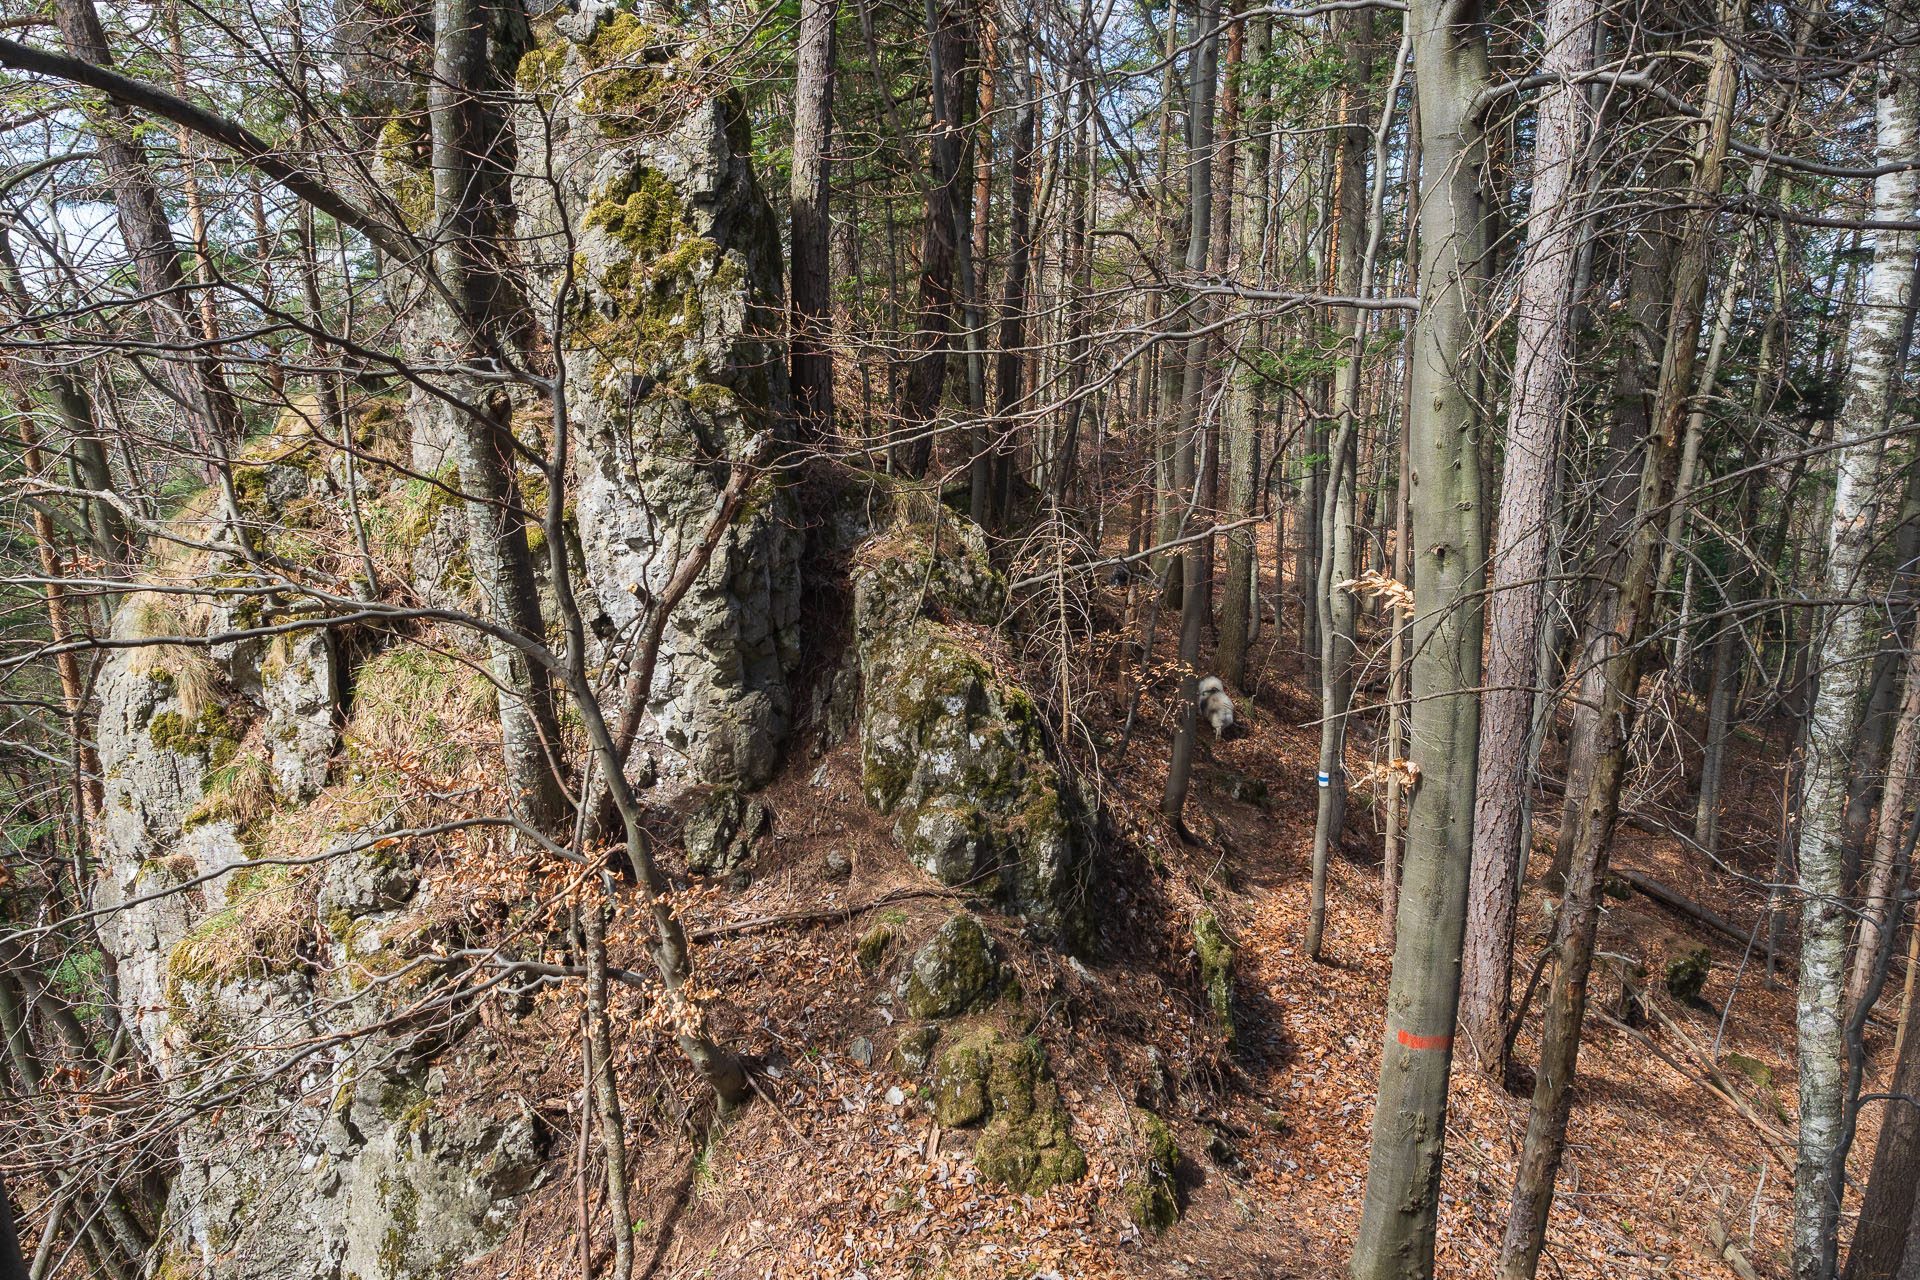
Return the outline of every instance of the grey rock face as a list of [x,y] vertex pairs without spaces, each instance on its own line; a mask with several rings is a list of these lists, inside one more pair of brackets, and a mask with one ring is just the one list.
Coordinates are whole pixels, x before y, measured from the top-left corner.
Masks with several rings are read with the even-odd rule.
[[[315,1040],[377,1020],[407,999],[404,948],[414,931],[420,876],[407,855],[394,849],[346,851],[309,869],[243,865],[260,856],[249,833],[215,803],[236,769],[262,778],[276,807],[302,804],[324,785],[338,739],[340,680],[328,638],[318,631],[198,650],[118,649],[101,671],[98,727],[106,799],[96,842],[102,873],[96,892],[105,943],[116,955],[123,1009],[146,1057],[183,1103],[219,1096],[218,1118],[196,1118],[181,1129],[164,1246],[181,1271],[242,1280],[414,1280],[439,1276],[494,1244],[541,1164],[532,1117],[510,1106],[496,1115],[451,1107],[438,1098],[444,1071],[402,1066],[445,1047],[340,1039],[313,1050]],[[117,638],[178,633],[183,619],[167,602],[134,596],[115,620]],[[266,1087],[243,1083],[236,1072],[292,1063]],[[229,630],[245,601],[216,603],[209,626]],[[315,957],[314,920],[327,926]]]
[[934,555],[929,525],[896,525],[865,544],[855,560],[855,622],[864,695],[861,710],[863,793],[876,811],[897,816],[894,837],[915,864],[947,885],[965,885],[998,899],[1070,946],[1086,942],[1085,880],[1088,860],[1084,807],[1070,783],[1049,763],[1035,709],[1024,694],[1000,679],[940,617],[987,623],[998,620],[1005,588],[989,564],[978,527],[950,514],[943,515],[939,553]]
[[[613,634],[628,634],[703,532],[734,461],[788,434],[790,412],[784,354],[772,340],[783,308],[779,229],[754,177],[741,105],[701,85],[684,27],[651,29],[633,15],[581,12],[566,20],[579,41],[558,46],[522,69],[554,113],[556,182],[525,178],[515,188],[537,263],[554,289],[569,263],[575,270],[564,338],[571,420],[580,437],[575,509],[593,595]],[[763,479],[668,625],[649,706],[674,761],[695,780],[759,785],[771,776],[794,712],[787,674],[798,658],[799,538],[790,495]],[[563,207],[575,232],[570,242],[558,234]],[[525,128],[546,131],[529,112]]]
[[[532,1186],[540,1165],[533,1117],[517,1106],[499,1115],[442,1116],[432,1095],[402,1078],[375,1072],[346,1080],[333,1106],[320,1112],[298,1107],[250,1108],[219,1126],[195,1125],[185,1137],[185,1154],[170,1205],[183,1230],[176,1235],[175,1251],[210,1262],[212,1274],[276,1280],[325,1280],[342,1275],[389,1279],[444,1275],[497,1241],[511,1224],[516,1195]],[[282,1150],[268,1154],[230,1137],[236,1119],[274,1133]]]
[[736,788],[723,786],[714,789],[696,805],[683,822],[682,833],[689,871],[703,875],[732,874],[752,857],[753,842],[767,825],[767,811],[760,802],[745,796]]
[[993,954],[993,948],[974,917],[964,912],[955,914],[915,952],[903,981],[908,1012],[915,1018],[945,1018],[964,1013],[996,994],[1000,985],[1000,967]]

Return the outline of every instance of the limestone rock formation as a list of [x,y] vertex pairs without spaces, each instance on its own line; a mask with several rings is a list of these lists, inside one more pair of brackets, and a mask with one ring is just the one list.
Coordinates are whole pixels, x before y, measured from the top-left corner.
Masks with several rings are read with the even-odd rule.
[[1049,761],[1035,707],[1026,695],[996,675],[949,621],[996,621],[1004,603],[1004,584],[988,563],[981,531],[961,518],[943,512],[936,553],[933,526],[901,523],[870,538],[856,554],[854,624],[864,693],[861,711],[863,789],[870,806],[896,818],[895,838],[913,862],[945,884],[970,888],[998,899],[1068,946],[1085,945],[1088,926],[1084,897],[1089,851],[1084,806],[1072,784]]
[[962,1014],[996,995],[1001,985],[1001,970],[991,944],[972,915],[962,912],[951,917],[915,953],[903,980],[905,1001],[909,1013],[916,1018],[942,1018]]
[[[683,26],[653,26],[636,14],[584,9],[558,23],[568,38],[534,51],[521,66],[521,82],[541,106],[523,114],[523,137],[551,147],[551,180],[531,170],[515,184],[523,232],[546,287],[561,299],[569,416],[581,442],[574,505],[590,582],[606,635],[627,635],[705,527],[733,462],[779,443],[791,431],[785,357],[775,341],[783,295],[779,229],[752,170],[743,106],[698,75],[704,52]],[[690,770],[694,780],[755,786],[771,777],[793,713],[787,674],[798,659],[799,540],[790,496],[773,480],[762,480],[668,626],[649,706],[669,749],[665,764]]]
[[[329,830],[362,767],[342,741],[344,673],[332,633],[319,629],[198,647],[157,645],[116,649],[100,673],[98,732],[105,800],[95,842],[102,941],[114,954],[121,1002],[143,1053],[190,1115],[178,1132],[164,1246],[179,1273],[278,1280],[398,1280],[439,1275],[492,1246],[541,1165],[533,1118],[516,1105],[497,1113],[449,1102],[447,1049],[480,1055],[464,1019],[436,1019],[426,1035],[367,1039],[349,1034],[405,1007],[427,894],[408,854],[372,843],[392,822],[373,815]],[[227,632],[286,618],[284,603],[236,588],[191,604],[155,593],[133,594],[116,614],[114,636],[121,641]],[[424,730],[450,700],[444,685],[418,685],[415,705],[379,673],[395,664],[384,654],[352,673],[360,695],[348,733],[373,716]],[[244,568],[218,557],[197,576],[218,586],[243,580]],[[295,482],[293,468],[261,468],[267,484]]]

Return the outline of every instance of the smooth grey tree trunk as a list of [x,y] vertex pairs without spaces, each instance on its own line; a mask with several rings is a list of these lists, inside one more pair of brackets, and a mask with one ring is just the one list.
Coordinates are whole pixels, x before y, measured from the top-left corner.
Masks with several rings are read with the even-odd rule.
[[1423,165],[1419,256],[1422,304],[1413,339],[1409,453],[1415,609],[1410,632],[1411,761],[1420,771],[1408,805],[1406,850],[1362,1218],[1350,1270],[1356,1280],[1425,1280],[1432,1271],[1471,847],[1483,626],[1481,599],[1485,570],[1478,414],[1461,371],[1474,346],[1483,254],[1482,133],[1471,106],[1488,81],[1487,36],[1480,4],[1414,0],[1407,16],[1413,49]]

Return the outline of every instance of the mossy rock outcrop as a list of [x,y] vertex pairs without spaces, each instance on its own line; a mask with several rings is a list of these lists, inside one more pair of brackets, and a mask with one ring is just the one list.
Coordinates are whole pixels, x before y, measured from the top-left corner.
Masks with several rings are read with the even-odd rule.
[[975,917],[963,912],[953,916],[916,951],[903,981],[908,1013],[922,1019],[952,1017],[968,1011],[992,998],[1001,988],[1001,973],[991,945]]
[[1144,1109],[1137,1109],[1134,1114],[1135,1125],[1146,1147],[1138,1166],[1132,1173],[1123,1193],[1130,1216],[1143,1230],[1157,1234],[1165,1231],[1177,1221],[1181,1213],[1175,1177],[1179,1153],[1170,1129],[1160,1117]]
[[1233,994],[1233,965],[1235,949],[1218,920],[1210,911],[1201,910],[1193,918],[1193,942],[1200,969],[1201,982],[1209,1004],[1230,1049],[1236,1040]]
[[981,659],[953,622],[994,623],[1006,602],[1004,581],[991,568],[980,529],[960,517],[943,512],[937,525],[898,524],[864,543],[854,558],[855,622],[864,695],[861,711],[863,794],[875,811],[895,817],[894,838],[915,864],[945,884],[970,887],[1033,921],[1057,941],[1076,948],[1087,945],[1090,925],[1085,902],[1089,844],[1085,806],[1073,785],[1048,758],[1039,717],[1030,698]]
[[753,843],[766,827],[768,817],[766,808],[761,802],[744,795],[735,787],[716,787],[699,801],[683,822],[682,833],[689,872],[703,875],[739,875],[753,854]]
[[1669,962],[1665,968],[1664,981],[1667,990],[1675,999],[1684,1003],[1698,1002],[1711,972],[1712,954],[1710,948],[1700,947],[1691,950]]
[[1061,1183],[1077,1181],[1088,1171],[1084,1152],[1070,1134],[1070,1121],[1039,1045],[1030,1039],[1012,1039],[993,1026],[983,1024],[961,1030],[940,1053],[935,1068],[933,1091],[936,1118],[945,1127],[962,1128],[985,1123],[974,1149],[974,1162],[984,1177],[1023,1194],[1036,1194]]
[[[743,105],[713,66],[723,55],[683,24],[658,24],[610,6],[583,6],[554,18],[555,38],[521,60],[520,83],[537,100],[518,115],[524,154],[552,153],[549,169],[516,180],[517,233],[540,291],[571,308],[557,354],[567,363],[570,420],[581,438],[574,504],[597,632],[611,636],[634,628],[702,535],[735,462],[771,459],[792,427],[786,356],[773,339],[785,322],[780,226],[757,180]],[[648,703],[669,771],[690,781],[756,787],[773,776],[794,714],[788,675],[800,658],[800,520],[784,481],[770,472],[758,481],[667,625]]]

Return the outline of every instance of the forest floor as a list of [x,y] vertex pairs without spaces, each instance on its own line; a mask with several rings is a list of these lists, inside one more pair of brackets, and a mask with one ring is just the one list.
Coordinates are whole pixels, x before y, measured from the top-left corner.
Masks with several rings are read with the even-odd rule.
[[[1014,920],[984,915],[1026,991],[1021,1020],[1044,1045],[1091,1169],[1083,1181],[1027,1198],[975,1181],[967,1132],[942,1132],[915,1102],[917,1082],[887,1065],[900,1027],[886,1001],[907,954],[958,905],[907,864],[861,796],[858,740],[795,756],[763,797],[774,815],[749,889],[691,896],[686,907],[698,946],[718,1037],[749,1054],[760,1101],[711,1128],[670,1043],[627,1037],[624,1084],[636,1188],[636,1274],[655,1277],[1261,1277],[1342,1277],[1360,1215],[1390,961],[1381,921],[1380,837],[1364,790],[1353,797],[1350,849],[1332,861],[1325,958],[1304,955],[1318,742],[1317,700],[1299,676],[1293,629],[1267,626],[1257,651],[1258,695],[1236,698],[1246,735],[1199,747],[1184,840],[1158,816],[1172,710],[1149,692],[1125,764],[1100,792],[1106,815],[1092,894],[1103,941],[1084,964],[1023,940]],[[1540,1275],[1733,1277],[1714,1240],[1728,1242],[1761,1276],[1784,1276],[1794,1102],[1793,992],[1766,988],[1761,957],[1639,895],[1608,899],[1591,999],[1603,1011],[1617,1004],[1619,959],[1646,966],[1659,1012],[1640,1033],[1588,1018],[1569,1140]],[[1456,1056],[1437,1247],[1441,1275],[1491,1275],[1528,1106],[1474,1069],[1464,1045]],[[581,1275],[573,1142],[556,1140],[549,1183],[498,1250],[469,1269],[473,1277]],[[1742,734],[1727,780],[1726,861],[1764,881],[1778,837],[1783,754],[1777,730]],[[1759,919],[1763,896],[1670,839],[1622,827],[1614,861],[1713,907],[1745,929]],[[534,1017],[507,1029],[502,1084],[538,1099],[557,1133],[573,1133],[579,1066],[559,1021]],[[1141,1156],[1136,1097],[1153,1097],[1180,1145],[1184,1217],[1162,1237],[1141,1234],[1121,1195]],[[1237,1047],[1229,1054],[1200,989],[1189,918],[1204,902],[1235,941]],[[1633,803],[1644,813],[1683,793],[1673,743],[1653,743]],[[1537,855],[1522,909],[1516,989],[1548,934]],[[1659,988],[1667,963],[1703,946],[1713,954],[1701,1000],[1682,1004]],[[1116,742],[1125,710],[1116,681],[1081,708],[1096,741]],[[876,974],[857,963],[856,942],[878,921],[901,938]],[[1262,804],[1226,798],[1235,776],[1266,783]],[[1537,1051],[1537,1007],[1519,1037],[1515,1060],[1530,1063]],[[1869,1114],[1855,1148],[1854,1175],[1863,1176],[1875,1133]],[[589,1198],[602,1267],[610,1234],[596,1194]],[[1697,1066],[1715,1047],[1729,1099]],[[1560,803],[1540,796],[1537,826],[1550,838]],[[838,918],[784,925],[767,918],[826,909]],[[1356,772],[1375,748],[1358,728],[1349,761]],[[825,869],[830,850],[851,855],[850,879]],[[1891,1056],[1877,1028],[1876,1065]]]

